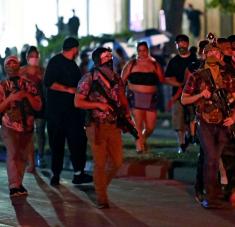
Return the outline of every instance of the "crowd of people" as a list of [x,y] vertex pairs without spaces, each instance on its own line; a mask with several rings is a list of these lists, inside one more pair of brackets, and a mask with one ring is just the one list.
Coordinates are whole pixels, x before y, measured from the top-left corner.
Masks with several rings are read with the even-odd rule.
[[[44,158],[44,149],[46,136],[45,131],[46,125],[51,157],[51,166],[52,176],[49,184],[56,187],[60,185],[60,176],[63,169],[65,145],[67,143],[74,172],[72,183],[77,184],[88,183],[94,181],[98,208],[109,208],[108,187],[123,161],[122,142],[121,132],[128,132],[133,135],[137,153],[141,154],[151,152],[148,146],[148,139],[155,129],[157,120],[158,104],[161,98],[158,86],[163,84],[172,87],[172,94],[167,107],[172,113],[172,125],[177,135],[178,143],[178,153],[187,152],[188,144],[197,142],[200,146],[197,174],[195,181],[195,196],[204,208],[217,208],[221,206],[220,200],[222,196],[227,199],[232,195],[235,185],[235,164],[224,160],[223,155],[224,149],[235,142],[235,34],[225,38],[216,38],[210,33],[206,39],[199,42],[198,48],[190,48],[189,36],[180,33],[175,39],[177,54],[170,59],[165,68],[151,54],[151,50],[146,41],[137,42],[136,55],[126,61],[121,60],[116,68],[114,62],[114,53],[109,48],[99,47],[92,51],[91,59],[93,63],[91,68],[88,64],[89,56],[85,51],[80,54],[81,61],[80,68],[75,60],[79,55],[79,40],[72,36],[65,39],[62,46],[62,51],[51,58],[45,68],[40,65],[40,54],[36,46],[29,46],[26,52],[26,64],[22,67],[17,56],[11,55],[5,58],[3,67],[7,77],[1,80],[0,87],[1,137],[7,149],[7,171],[9,183],[10,198],[28,194],[23,184],[23,178],[26,166],[28,172],[34,173],[36,170],[33,135],[35,130],[38,146],[39,166],[44,168],[46,164]],[[86,162],[87,142],[90,146],[94,164],[93,177],[84,171]]]

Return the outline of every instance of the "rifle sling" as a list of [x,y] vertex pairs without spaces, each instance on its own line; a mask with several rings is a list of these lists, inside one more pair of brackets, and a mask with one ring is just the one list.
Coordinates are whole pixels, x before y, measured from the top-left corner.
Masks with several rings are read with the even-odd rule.
[[[92,78],[92,85],[95,84],[93,85],[98,85],[98,91],[104,98],[108,100],[108,102],[114,102],[114,100],[109,97],[106,92],[102,85],[100,84],[98,80],[94,80],[93,77],[94,72],[95,71],[91,72]],[[106,74],[103,73],[100,69],[96,68],[94,69],[97,69],[105,78],[106,79],[107,79],[110,84],[110,79],[108,78]],[[91,86],[91,88],[89,92],[88,94],[90,94],[90,91],[91,91],[93,86]]]

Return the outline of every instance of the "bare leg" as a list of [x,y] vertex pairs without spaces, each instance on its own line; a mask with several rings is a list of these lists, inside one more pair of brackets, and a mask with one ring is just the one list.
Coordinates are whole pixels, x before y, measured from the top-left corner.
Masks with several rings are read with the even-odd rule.
[[224,169],[224,165],[222,160],[220,157],[219,164],[220,180],[220,183],[223,185],[227,185],[228,184],[228,180],[225,168]]
[[145,115],[145,111],[137,109],[133,109],[132,111],[132,115],[133,114],[136,127],[137,131],[138,131],[139,139],[136,140],[136,150],[138,153],[142,153],[144,149],[143,141],[143,137],[142,132],[144,128],[144,121]]
[[190,134],[191,136],[195,136],[196,124],[196,122],[194,120],[190,122]]
[[145,127],[143,131],[142,131],[144,147],[144,151],[147,152],[148,152],[147,139],[153,132],[155,128],[157,120],[157,111],[146,111],[145,118]]
[[29,145],[27,147],[28,159],[28,163],[27,172],[32,173],[36,172],[35,171],[35,156],[34,147],[34,143],[33,138],[29,143]]
[[178,139],[178,143],[181,144],[185,144],[185,131],[181,130],[178,130],[177,133]]

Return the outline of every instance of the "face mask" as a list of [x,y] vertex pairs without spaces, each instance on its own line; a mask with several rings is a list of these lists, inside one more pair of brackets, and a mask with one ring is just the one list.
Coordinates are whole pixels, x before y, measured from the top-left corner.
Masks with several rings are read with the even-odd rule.
[[5,68],[5,70],[6,74],[11,75],[17,75],[19,70],[19,66],[13,66],[15,67],[6,65]]
[[32,66],[38,66],[39,64],[39,58],[29,58],[28,60],[28,64]]
[[221,62],[220,61],[220,60],[214,56],[211,56],[206,58],[206,62],[209,64],[213,64]]
[[183,47],[179,47],[178,50],[181,55],[187,54],[188,52],[188,48]]
[[107,62],[102,65],[109,67],[108,68],[112,70],[113,70],[113,60],[112,59]]
[[230,63],[232,59],[232,56],[224,55],[224,59],[223,57],[225,63]]

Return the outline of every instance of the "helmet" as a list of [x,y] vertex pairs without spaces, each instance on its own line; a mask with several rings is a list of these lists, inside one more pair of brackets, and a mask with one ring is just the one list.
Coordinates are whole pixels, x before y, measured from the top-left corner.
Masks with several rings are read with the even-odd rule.
[[215,50],[219,51],[220,53],[221,51],[222,50],[215,45],[211,43],[210,43],[206,45],[203,50],[203,53],[206,54],[210,51]]

